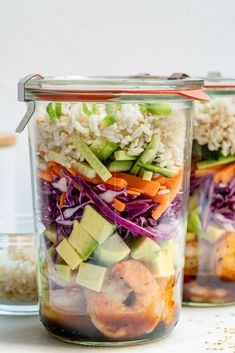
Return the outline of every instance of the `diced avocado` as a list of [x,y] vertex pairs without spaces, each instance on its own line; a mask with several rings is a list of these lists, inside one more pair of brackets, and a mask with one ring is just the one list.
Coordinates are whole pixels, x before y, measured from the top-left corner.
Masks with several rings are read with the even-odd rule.
[[148,264],[151,270],[151,271],[155,277],[168,277],[174,275],[174,268],[172,256],[171,254],[171,250],[168,248],[162,248],[158,253],[158,255],[155,260]]
[[137,175],[140,169],[140,168],[138,165],[138,163],[152,163],[152,162],[155,158],[156,157],[159,143],[159,140],[157,135],[153,135],[153,136],[150,142],[144,151],[137,160],[131,170],[131,174],[136,175]]
[[73,168],[83,175],[91,179],[96,177],[96,173],[88,164],[80,162],[73,162],[72,165]]
[[106,270],[108,270],[104,267],[101,267],[93,264],[87,263],[82,263],[79,268],[78,274],[76,280],[77,284],[94,291],[99,292],[101,291],[105,276]]
[[157,102],[155,103],[150,103],[146,104],[146,108],[147,112],[148,112],[154,115],[170,115],[172,111],[170,105],[164,102]]
[[46,228],[44,232],[45,235],[49,240],[51,242],[54,244],[56,242],[57,238],[56,229],[54,227],[50,226]]
[[115,160],[119,161],[123,161],[128,160],[126,161],[136,160],[137,158],[137,156],[130,155],[127,151],[119,150],[114,153]]
[[159,242],[161,249],[169,249],[169,251],[171,255],[172,261],[174,266],[177,267],[180,265],[180,258],[181,254],[180,251],[179,238],[173,238],[171,239]]
[[107,181],[112,175],[108,170],[101,162],[88,146],[83,140],[82,138],[77,135],[73,140],[74,144],[81,154],[87,161],[90,165],[96,172],[101,178],[103,181]]
[[56,163],[63,165],[61,166],[66,166],[66,160],[64,156],[57,152],[50,150],[47,156],[47,159],[50,161],[58,162]]
[[106,117],[101,120],[100,125],[101,129],[104,128],[108,127],[114,124],[117,120],[117,116],[114,114],[108,114]]
[[176,175],[178,173],[168,168],[160,167],[155,165],[149,164],[145,164],[141,162],[139,162],[138,164],[137,162],[137,166],[146,170],[146,171],[150,171],[156,173],[157,173],[164,176],[168,178],[170,178]]
[[197,235],[195,233],[191,232],[188,232],[187,230],[186,237],[186,241],[193,241],[197,239]]
[[52,258],[55,253],[55,248],[56,247],[52,246],[47,250],[47,255],[49,259],[53,259]]
[[98,244],[94,238],[82,227],[78,221],[75,221],[73,227],[72,233],[70,235],[68,239],[69,242],[75,250],[77,250],[84,260],[87,260],[90,256],[95,250],[97,248]]
[[235,155],[230,155],[228,156],[222,156],[215,160],[214,159],[210,159],[203,161],[197,163],[197,167],[198,169],[202,169],[210,167],[218,166],[233,162],[235,161]]
[[65,262],[67,264],[71,267],[72,270],[78,268],[78,266],[82,263],[83,259],[82,258],[73,248],[70,244],[67,239],[63,239],[60,243],[56,248],[57,251],[61,257]]
[[125,160],[123,161],[112,161],[108,166],[109,171],[113,172],[117,172],[128,171],[132,168],[133,164],[133,161],[129,161]]
[[153,260],[160,249],[159,245],[154,241],[147,237],[141,237],[136,240],[135,240],[131,246],[131,256],[132,258],[137,260],[144,259],[144,261],[151,261]]
[[225,230],[221,228],[216,225],[210,223],[207,228],[206,231],[201,234],[203,238],[212,243],[216,242],[219,238],[225,234]]
[[130,252],[130,249],[122,239],[116,232],[114,235],[113,235],[102,243],[98,248],[96,252],[98,262],[106,266],[111,266],[127,257]]
[[189,210],[188,216],[187,231],[197,234],[199,234],[201,231],[202,227],[200,219],[198,213],[198,209],[194,209],[190,211]]
[[70,266],[62,264],[56,264],[55,266],[56,270],[60,275],[66,282],[70,282],[71,278],[71,274],[72,272]]
[[88,204],[85,208],[80,224],[96,241],[100,244],[104,241],[113,233],[115,229],[115,225],[110,223],[109,221],[105,220],[105,218],[98,213],[94,208],[89,205]]
[[113,142],[107,142],[103,150],[100,152],[99,157],[101,161],[104,161],[110,158],[113,153],[117,150],[118,146],[119,145]]
[[104,148],[107,143],[107,141],[104,137],[100,136],[96,138],[90,146],[90,148],[95,154],[99,159],[99,155]]

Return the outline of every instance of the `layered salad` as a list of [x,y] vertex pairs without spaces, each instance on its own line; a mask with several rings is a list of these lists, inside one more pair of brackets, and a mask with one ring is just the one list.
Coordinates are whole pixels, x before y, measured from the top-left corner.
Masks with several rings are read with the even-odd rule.
[[215,96],[207,103],[195,102],[195,117],[193,153],[189,210],[185,265],[184,301],[188,302],[208,304],[234,302],[235,298],[235,99],[230,96]]
[[39,237],[39,289],[41,320],[52,334],[74,341],[129,341],[160,337],[170,331],[177,321],[181,298],[181,275],[185,208],[183,204],[186,195],[182,192],[184,164],[188,149],[185,150],[187,108],[183,103],[158,101],[146,103],[71,103],[49,102],[38,103],[34,118],[30,128],[35,136],[35,149],[32,145],[32,157],[36,164],[35,183],[37,187],[38,201],[36,207],[36,218]]

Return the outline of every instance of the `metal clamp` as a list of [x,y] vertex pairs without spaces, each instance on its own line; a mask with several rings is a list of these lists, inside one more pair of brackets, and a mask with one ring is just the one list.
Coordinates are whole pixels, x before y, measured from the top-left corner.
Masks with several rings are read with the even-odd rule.
[[37,74],[30,74],[23,78],[18,82],[18,101],[23,102],[27,102],[27,110],[25,114],[16,129],[17,134],[18,133],[21,133],[24,129],[28,123],[33,114],[35,110],[35,102],[30,100],[26,99],[25,94],[25,86],[27,82],[33,79],[43,79],[43,77],[41,75]]

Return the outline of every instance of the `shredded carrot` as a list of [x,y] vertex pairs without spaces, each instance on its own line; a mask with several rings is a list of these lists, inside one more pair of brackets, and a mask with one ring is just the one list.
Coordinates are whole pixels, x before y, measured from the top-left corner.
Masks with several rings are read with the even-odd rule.
[[116,210],[118,210],[120,212],[124,211],[126,207],[126,205],[122,202],[117,199],[114,198],[112,202],[112,203]]
[[223,168],[222,166],[213,166],[215,167],[211,167],[200,169],[196,169],[194,172],[196,177],[201,177],[207,174],[215,174],[215,173]]
[[51,167],[48,167],[48,168],[44,170],[40,170],[38,174],[39,178],[43,179],[43,180],[48,182],[52,182],[53,178],[52,180],[52,171]]
[[137,195],[137,196],[141,195],[141,192],[134,191],[130,189],[128,189],[126,190],[127,194],[133,195]]
[[234,163],[227,165],[219,170],[219,171],[214,174],[214,182],[218,183],[219,182],[223,182],[221,183],[227,184],[234,176],[235,178],[235,163]]
[[[124,179],[116,177],[112,177],[106,181],[105,184],[112,186],[115,190],[119,190],[123,189],[127,186],[127,182]],[[83,175],[74,169],[72,168],[65,168],[74,176],[80,176],[85,180],[94,184],[104,184],[104,181],[100,178],[98,176],[94,178],[89,178]]]
[[66,192],[63,192],[61,195],[60,200],[60,202],[59,205],[61,209],[63,207],[66,196]]
[[167,187],[164,185],[160,185],[159,190],[165,190]]
[[169,193],[161,195],[157,194],[152,199],[160,204],[152,211],[152,216],[155,220],[159,218],[167,208],[169,204],[173,201],[177,194],[180,190],[182,184],[183,174],[183,170],[181,169],[178,174],[171,178],[160,177],[156,179],[159,183],[169,189]]
[[129,174],[121,173],[116,173],[115,176],[122,179],[126,181],[128,185],[128,189],[134,189],[134,191],[138,190],[139,191],[143,194],[150,197],[154,197],[157,193],[159,189],[160,185],[158,181],[147,181],[139,177],[134,176]]
[[168,204],[167,202],[167,204],[163,203],[160,203],[152,212],[152,218],[156,220],[156,219],[160,218],[161,215],[166,211]]

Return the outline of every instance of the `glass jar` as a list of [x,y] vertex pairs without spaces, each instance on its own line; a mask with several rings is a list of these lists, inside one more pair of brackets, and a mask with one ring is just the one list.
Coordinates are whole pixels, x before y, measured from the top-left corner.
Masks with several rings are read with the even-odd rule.
[[202,89],[203,81],[187,79],[169,80],[151,77],[141,78],[108,77],[94,78],[69,77],[57,78],[37,78],[20,82],[20,100],[29,101],[29,110],[18,128],[21,131],[29,119],[29,134],[34,192],[35,223],[38,239],[39,298],[41,320],[50,334],[66,341],[87,345],[121,345],[142,343],[167,335],[177,323],[181,304],[182,261],[185,229],[191,142],[191,111],[193,98],[208,99]]
[[210,79],[208,78],[205,85],[206,91],[210,97],[210,102],[195,102],[194,121],[194,136],[189,209],[185,259],[184,288],[184,303],[191,305],[222,305],[235,303],[235,80],[218,78]]
[[[2,188],[0,208],[0,315],[26,315],[38,313],[37,297],[36,278],[35,256],[34,251],[33,221],[32,213],[28,212],[28,206],[26,194],[29,190],[30,183],[27,183],[27,178],[25,175],[25,168],[21,169],[22,165],[22,159],[16,157],[22,156],[22,151],[25,151],[21,144],[23,140],[20,138],[16,139],[14,134],[0,132],[0,162],[1,166],[0,181]],[[29,203],[31,206],[31,201],[29,196]]]

